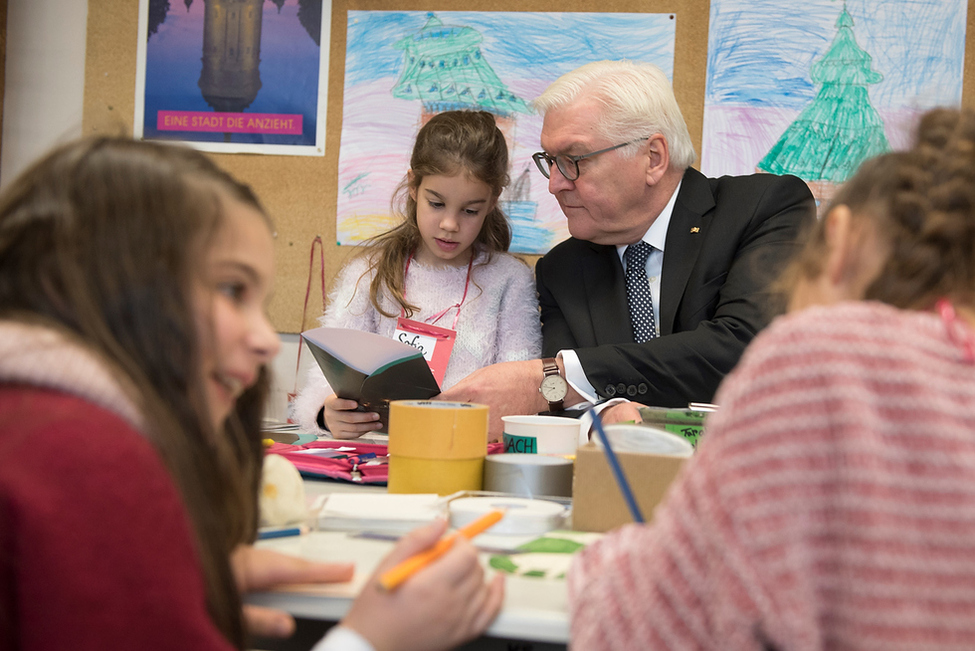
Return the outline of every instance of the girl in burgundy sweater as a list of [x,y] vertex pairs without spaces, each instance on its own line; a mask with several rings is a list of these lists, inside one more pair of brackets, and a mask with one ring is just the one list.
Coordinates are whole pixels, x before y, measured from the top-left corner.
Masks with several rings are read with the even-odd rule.
[[[273,239],[269,220],[252,192],[193,149],[119,139],[95,138],[60,147],[28,170],[0,196],[0,649],[244,649],[248,632],[287,635],[295,624],[287,614],[241,605],[241,593],[282,583],[349,580],[352,566],[312,563],[253,548],[262,453],[259,426],[267,383],[266,365],[279,348],[278,337],[264,313],[273,281]],[[498,580],[486,585],[473,547],[464,542],[392,593],[381,593],[372,580],[321,648],[447,648],[483,631],[501,606],[502,588]],[[399,544],[380,569],[433,544],[444,529],[441,523],[415,532]]]

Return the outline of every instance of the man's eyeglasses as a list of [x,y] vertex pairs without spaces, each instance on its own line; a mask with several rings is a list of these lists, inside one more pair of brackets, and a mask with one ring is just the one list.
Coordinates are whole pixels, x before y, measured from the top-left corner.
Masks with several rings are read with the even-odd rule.
[[637,142],[648,140],[650,137],[643,137],[607,148],[581,155],[570,155],[564,154],[553,156],[545,152],[537,152],[531,156],[539,170],[546,178],[550,178],[552,166],[556,165],[563,176],[568,180],[573,181],[578,179],[580,175],[578,162],[597,155],[618,149]]

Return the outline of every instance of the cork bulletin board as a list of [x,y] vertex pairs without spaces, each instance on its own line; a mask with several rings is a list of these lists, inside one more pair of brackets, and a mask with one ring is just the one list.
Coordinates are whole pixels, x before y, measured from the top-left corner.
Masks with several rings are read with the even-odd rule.
[[[314,325],[321,308],[317,260],[311,291],[308,320],[301,322],[309,271],[309,252],[313,239],[319,235],[324,243],[325,277],[328,286],[353,248],[336,244],[336,210],[345,67],[347,12],[351,10],[374,11],[478,11],[477,3],[442,0],[419,3],[408,0],[332,0],[325,157],[236,154],[211,154],[220,165],[253,187],[276,223],[276,286],[270,310],[274,326],[281,332],[296,332]],[[112,0],[89,0],[83,130],[87,134],[131,135],[134,114],[139,2],[120,3]],[[566,0],[557,10],[567,12],[670,13],[676,17],[673,76],[675,92],[699,155],[701,151],[708,55],[709,0],[606,0],[598,3],[591,0]],[[552,11],[552,5],[527,0],[492,0],[483,9],[497,12]],[[968,24],[965,53],[965,79],[975,72],[973,37],[975,30],[975,0],[968,0]],[[967,83],[963,90],[962,105],[975,107],[975,85]]]

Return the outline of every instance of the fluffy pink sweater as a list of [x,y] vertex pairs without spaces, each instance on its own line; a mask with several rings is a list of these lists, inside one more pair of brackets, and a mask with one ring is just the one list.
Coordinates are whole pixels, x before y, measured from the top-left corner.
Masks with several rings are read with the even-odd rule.
[[710,421],[705,439],[657,512],[652,526],[625,526],[578,556],[569,577],[573,647],[581,649],[975,649],[975,367],[958,341],[974,334],[962,325],[952,331],[934,314],[902,311],[874,303],[853,303],[810,310],[780,319],[758,337],[717,394],[721,409]]
[[[537,298],[531,269],[511,254],[495,253],[489,263],[483,252],[474,261],[467,293],[456,327],[457,336],[441,388],[446,390],[474,371],[494,363],[535,359],[541,354],[541,337]],[[366,258],[358,257],[351,260],[339,273],[321,324],[328,327],[352,328],[393,338],[398,319],[383,316],[371,305],[368,288],[373,277]],[[461,300],[467,282],[467,267],[427,267],[413,260],[406,278],[407,299],[421,308],[413,319],[423,322]],[[318,366],[310,367],[305,384],[293,405],[292,416],[304,431],[321,435],[328,432],[318,427],[317,418],[324,401],[333,392]],[[380,302],[389,313],[398,314],[400,307],[385,293]],[[452,310],[436,324],[451,328],[456,311]]]

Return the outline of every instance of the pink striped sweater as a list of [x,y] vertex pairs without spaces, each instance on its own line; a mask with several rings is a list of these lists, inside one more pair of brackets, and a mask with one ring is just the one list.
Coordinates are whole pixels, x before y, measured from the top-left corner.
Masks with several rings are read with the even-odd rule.
[[975,365],[966,360],[961,340],[975,334],[957,323],[953,331],[935,314],[896,310],[883,304],[861,302],[813,309],[779,319],[755,340],[717,395],[722,408],[709,422],[707,436],[655,515],[654,526],[627,525],[581,553],[568,577],[574,649],[884,649],[975,649]]

